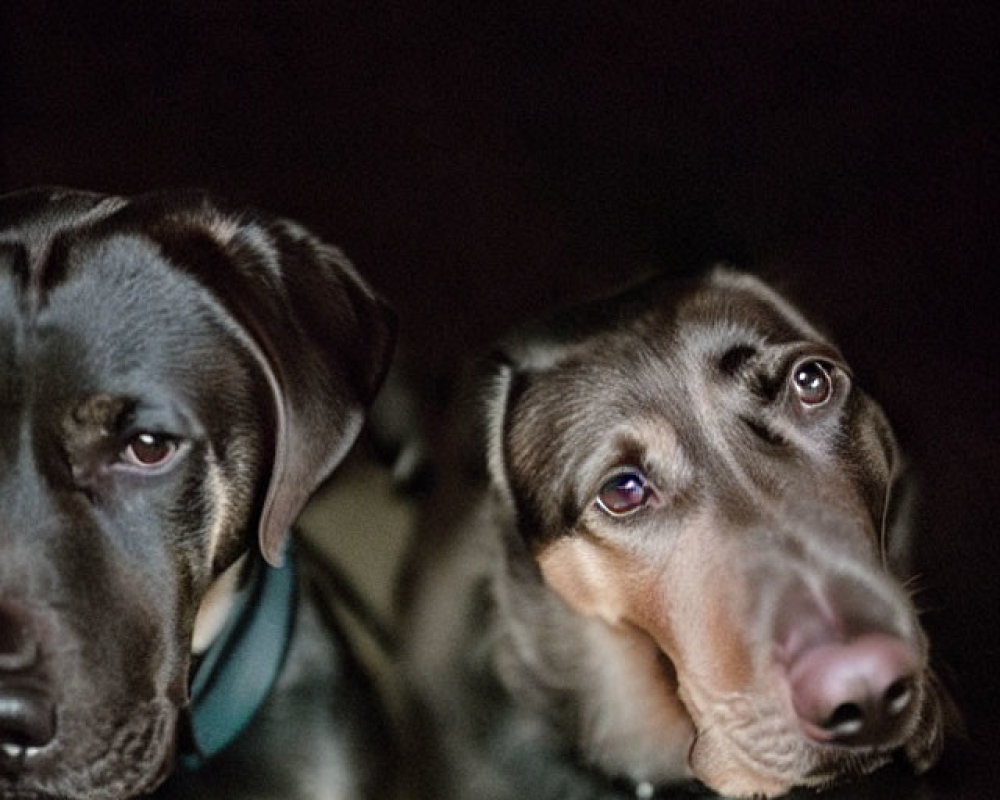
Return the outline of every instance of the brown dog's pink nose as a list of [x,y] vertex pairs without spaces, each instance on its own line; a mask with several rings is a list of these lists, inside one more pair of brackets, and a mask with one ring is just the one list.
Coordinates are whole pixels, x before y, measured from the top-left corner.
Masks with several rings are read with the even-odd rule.
[[880,633],[864,634],[847,642],[823,642],[801,652],[789,667],[788,672],[795,709],[807,733],[816,740],[847,745],[871,745],[889,741],[897,732],[908,716],[907,712],[914,704],[915,681],[919,665],[919,658],[913,647],[896,637]]

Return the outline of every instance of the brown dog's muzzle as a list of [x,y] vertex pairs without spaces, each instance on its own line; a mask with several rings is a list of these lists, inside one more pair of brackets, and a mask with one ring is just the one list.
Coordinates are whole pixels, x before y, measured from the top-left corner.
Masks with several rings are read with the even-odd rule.
[[[659,619],[642,621],[676,664],[681,695],[699,734],[691,753],[694,774],[716,789],[742,797],[754,793],[779,794],[796,785],[821,785],[843,775],[871,771],[897,749],[923,753],[926,739],[936,737],[936,698],[930,693],[926,643],[908,597],[879,563],[870,533],[862,525],[803,514],[782,514],[780,518],[733,530],[717,520],[683,537],[661,576]],[[701,596],[700,612],[678,595]],[[683,617],[671,611],[684,606]]]
[[729,796],[780,795],[798,785],[823,785],[846,775],[865,773],[888,760],[892,752],[903,747],[920,770],[930,765],[939,735],[937,699],[929,685],[926,644],[909,601],[897,582],[882,569],[869,531],[863,525],[821,518],[808,511],[737,526],[706,510],[685,523],[668,549],[650,537],[642,548],[621,549],[596,537],[570,537],[547,548],[538,558],[548,584],[581,613],[644,631],[673,664],[679,695],[694,725],[695,737],[689,756],[693,774],[712,788]]
[[[912,634],[902,634],[877,617],[886,616],[876,597],[868,608],[857,602],[869,592],[845,582],[828,582],[812,590],[801,583],[780,601],[774,640],[777,660],[788,683],[793,707],[803,730],[813,741],[850,746],[880,746],[897,741],[906,731],[915,711],[925,658],[922,645]],[[863,613],[852,613],[852,606]]]

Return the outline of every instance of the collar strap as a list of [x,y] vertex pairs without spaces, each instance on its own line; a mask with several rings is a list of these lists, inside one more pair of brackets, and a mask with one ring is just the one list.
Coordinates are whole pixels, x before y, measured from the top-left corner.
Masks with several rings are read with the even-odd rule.
[[292,635],[298,602],[298,597],[294,554],[288,552],[281,568],[271,568],[259,558],[255,559],[250,577],[237,595],[235,604],[224,627],[203,657],[194,674],[190,694],[190,746],[181,754],[180,765],[187,770],[195,770],[224,749],[245,729],[268,697],[283,665]]

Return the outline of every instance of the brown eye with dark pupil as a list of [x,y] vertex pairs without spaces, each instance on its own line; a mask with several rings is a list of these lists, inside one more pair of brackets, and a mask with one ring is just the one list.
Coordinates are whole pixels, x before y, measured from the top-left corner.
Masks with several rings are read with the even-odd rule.
[[793,381],[795,389],[801,402],[807,405],[819,405],[827,401],[832,393],[832,382],[828,371],[825,365],[818,361],[809,361],[801,364],[796,367],[793,374]]
[[629,514],[644,506],[649,496],[649,487],[646,478],[639,472],[627,472],[619,475],[606,482],[601,488],[597,498],[597,504],[604,511],[613,516],[621,516]]
[[130,440],[125,452],[126,460],[137,466],[148,467],[157,466],[165,462],[172,456],[176,449],[176,443],[170,438],[160,435],[149,433],[140,433]]

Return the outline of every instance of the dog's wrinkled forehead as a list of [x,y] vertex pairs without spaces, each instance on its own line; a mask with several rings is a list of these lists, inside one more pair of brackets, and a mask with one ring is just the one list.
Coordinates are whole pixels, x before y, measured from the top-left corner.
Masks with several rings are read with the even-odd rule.
[[523,414],[541,414],[546,408],[565,418],[573,418],[572,409],[600,409],[602,414],[627,413],[649,403],[681,413],[687,408],[692,383],[715,368],[734,371],[743,360],[792,345],[813,345],[836,352],[825,336],[785,299],[755,277],[719,267],[697,282],[679,283],[657,278],[617,297],[574,310],[541,331],[533,329],[528,336],[513,340],[506,350],[515,374],[511,381],[515,389],[531,387],[538,397],[538,408],[530,408],[534,395],[512,395]]
[[[649,431],[658,430],[662,441],[675,441],[693,458],[729,446],[729,428],[748,418],[766,392],[775,390],[795,353],[815,351],[839,360],[836,350],[798,310],[755,277],[718,268],[699,282],[680,285],[660,279],[640,285],[626,294],[577,311],[508,348],[509,363],[497,383],[503,401],[491,407],[495,449],[492,458],[494,476],[502,474],[517,496],[565,489],[573,496],[558,498],[564,521],[615,463],[641,462],[649,446]],[[733,378],[752,362],[752,374]],[[776,387],[762,385],[770,376]],[[540,497],[536,507],[544,509],[545,499]]]
[[[0,197],[0,313],[5,351],[0,358],[41,366],[35,373],[59,387],[62,361],[81,375],[132,375],[140,379],[168,373],[170,386],[191,385],[192,374],[200,384],[199,398],[210,397],[222,384],[237,383],[234,395],[256,404],[274,435],[272,468],[260,524],[262,548],[270,562],[279,563],[284,536],[309,496],[341,460],[360,429],[363,416],[385,373],[395,340],[395,317],[339,250],[292,221],[250,209],[235,208],[203,192],[162,191],[124,199],[68,190],[32,189]],[[8,363],[11,380],[30,386],[29,372]],[[81,352],[52,344],[61,336]],[[52,363],[46,363],[42,351],[54,354]]]
[[680,282],[661,277],[640,284],[618,296],[602,300],[568,311],[543,327],[529,329],[526,336],[515,337],[504,347],[519,370],[542,372],[589,363],[612,368],[624,360],[634,370],[643,364],[643,359],[676,362],[688,356],[705,358],[738,347],[760,347],[800,342],[830,345],[826,337],[791,303],[756,277],[720,266],[697,281]]
[[[108,217],[126,206],[116,198],[104,199],[85,209],[75,195],[72,214],[55,214],[51,207],[3,236],[0,247],[0,291],[4,324],[14,327],[6,341],[19,343],[22,370],[35,370],[50,383],[66,382],[73,370],[96,381],[110,377],[122,382],[149,383],[153,375],[174,385],[184,385],[213,363],[206,352],[228,338],[236,342],[242,335],[194,281],[172,265],[160,242],[133,226],[109,224]],[[104,387],[73,387],[77,390]]]

